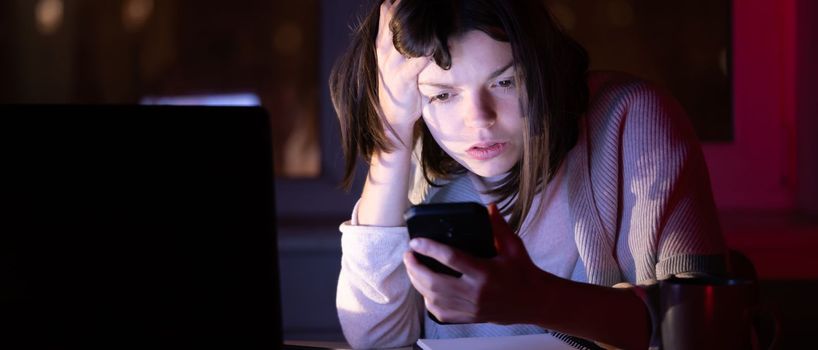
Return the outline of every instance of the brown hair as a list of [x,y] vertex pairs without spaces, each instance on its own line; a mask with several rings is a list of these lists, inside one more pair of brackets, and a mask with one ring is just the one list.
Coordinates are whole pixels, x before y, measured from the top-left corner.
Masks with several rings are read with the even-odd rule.
[[[544,183],[551,180],[568,152],[577,142],[580,116],[586,111],[588,100],[586,76],[588,65],[587,53],[580,45],[564,33],[540,0],[400,0],[390,23],[396,50],[409,57],[431,56],[440,68],[449,69],[452,63],[447,40],[471,30],[480,30],[496,40],[510,43],[519,87],[522,114],[525,119],[523,156],[505,178],[496,183],[491,193],[500,197],[505,206],[500,211],[511,216],[510,223],[516,232],[531,209],[534,196],[542,191]],[[348,188],[354,174],[357,155],[369,161],[374,151],[391,151],[393,146],[387,138],[377,111],[378,98],[377,63],[375,53],[375,43],[378,27],[380,1],[375,1],[370,12],[354,30],[350,46],[334,67],[330,79],[331,97],[340,122],[342,142],[346,159],[344,185]],[[467,171],[439,147],[421,118],[416,125],[415,136],[421,138],[422,147],[421,162],[423,173],[429,183],[434,186],[434,179],[445,179]]]

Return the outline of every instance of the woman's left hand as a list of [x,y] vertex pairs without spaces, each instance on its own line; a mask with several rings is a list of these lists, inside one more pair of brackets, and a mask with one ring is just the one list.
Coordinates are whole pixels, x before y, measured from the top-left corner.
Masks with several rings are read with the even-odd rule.
[[[490,259],[479,258],[429,239],[417,238],[410,242],[411,249],[404,254],[404,262],[412,284],[424,297],[426,308],[442,322],[463,323],[491,322],[501,324],[524,323],[540,324],[555,285],[561,279],[538,268],[532,261],[521,240],[511,229],[492,203],[489,207],[489,212],[498,255]],[[412,251],[428,256],[463,274],[460,278],[433,272],[414,257]]]

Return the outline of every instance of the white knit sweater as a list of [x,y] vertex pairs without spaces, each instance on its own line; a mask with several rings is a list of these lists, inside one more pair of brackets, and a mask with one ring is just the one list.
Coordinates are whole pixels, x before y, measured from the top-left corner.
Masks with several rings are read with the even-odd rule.
[[[567,214],[579,258],[570,279],[606,286],[624,282],[646,285],[678,273],[721,273],[724,269],[724,245],[714,206],[706,167],[700,147],[681,107],[668,95],[647,83],[622,74],[598,73],[591,76],[592,95],[588,111],[582,120],[577,144],[569,153],[563,163],[567,192]],[[354,212],[352,219],[341,225],[343,254],[337,292],[337,309],[345,337],[354,348],[407,346],[422,336],[435,338],[512,335],[549,332],[533,325],[514,325],[504,326],[491,324],[439,325],[426,319],[422,300],[409,281],[402,263],[402,255],[408,248],[408,234],[405,227],[380,227],[358,226]],[[429,188],[418,182],[411,196],[416,201],[430,202],[483,201],[471,182],[465,175],[440,188]],[[522,236],[544,235],[548,228],[525,224]],[[546,240],[524,239],[528,251],[535,252],[546,247],[531,245]],[[569,338],[560,337],[575,346],[583,347]],[[535,264],[542,266],[536,254],[532,254]]]

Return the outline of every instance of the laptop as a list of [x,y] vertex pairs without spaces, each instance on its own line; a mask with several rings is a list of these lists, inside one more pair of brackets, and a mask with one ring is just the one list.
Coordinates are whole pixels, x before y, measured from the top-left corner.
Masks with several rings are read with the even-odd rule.
[[275,220],[271,128],[267,114],[259,107],[127,106],[45,106],[0,106],[0,348],[72,349],[79,348],[282,348]]

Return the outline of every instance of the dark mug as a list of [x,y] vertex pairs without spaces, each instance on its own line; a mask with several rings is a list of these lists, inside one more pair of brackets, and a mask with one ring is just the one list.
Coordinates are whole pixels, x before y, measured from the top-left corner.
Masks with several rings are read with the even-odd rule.
[[661,335],[663,348],[671,350],[680,349],[752,349],[757,346],[752,329],[754,313],[757,306],[757,284],[750,280],[687,278],[672,278],[660,282],[660,301]]

